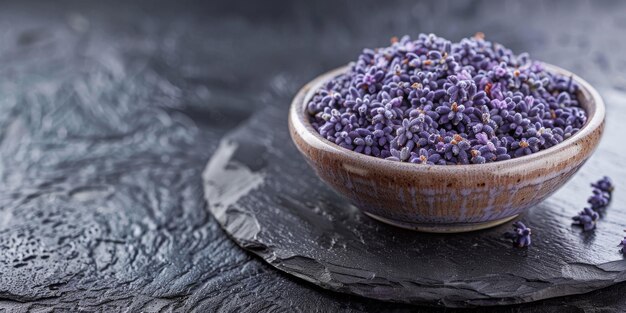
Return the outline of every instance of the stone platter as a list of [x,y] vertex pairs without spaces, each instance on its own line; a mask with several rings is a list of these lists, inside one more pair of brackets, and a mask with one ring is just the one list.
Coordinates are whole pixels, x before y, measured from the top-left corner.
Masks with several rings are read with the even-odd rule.
[[[613,176],[619,189],[626,171],[620,167],[608,172],[598,169],[598,160],[608,161],[618,153],[604,146],[563,189],[519,218],[533,229],[533,245],[528,249],[516,249],[501,235],[511,227],[511,223],[487,230],[461,234],[438,235],[414,232],[385,225],[370,219],[319,180],[304,161],[290,140],[286,124],[286,107],[275,106],[259,113],[223,139],[204,171],[203,178],[209,209],[229,235],[242,247],[258,255],[278,269],[328,289],[388,301],[458,307],[520,303],[587,292],[613,285],[626,280],[626,263],[617,246],[626,228],[626,210],[614,204],[602,218],[595,232],[582,233],[580,228],[571,225],[571,218],[583,207],[590,192],[589,182],[606,174]],[[610,141],[616,132],[609,129],[604,142]],[[613,203],[622,203],[619,190]]]

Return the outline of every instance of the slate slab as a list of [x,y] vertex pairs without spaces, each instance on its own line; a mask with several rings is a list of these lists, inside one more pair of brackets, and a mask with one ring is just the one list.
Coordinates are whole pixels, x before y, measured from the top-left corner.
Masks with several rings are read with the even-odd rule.
[[[242,247],[260,256],[278,269],[328,289],[383,300],[454,307],[512,304],[587,292],[619,283],[626,279],[626,263],[617,246],[626,227],[626,213],[619,188],[624,185],[624,168],[605,166],[619,160],[617,147],[604,145],[576,177],[555,195],[520,217],[533,231],[533,246],[528,249],[516,249],[501,235],[511,227],[511,223],[487,230],[461,234],[442,235],[421,233],[395,228],[370,219],[319,180],[305,162],[289,139],[286,123],[286,106],[276,106],[264,110],[222,140],[204,171],[203,180],[209,209],[229,235]],[[595,232],[583,233],[580,228],[571,225],[571,218],[583,207],[590,192],[589,182],[609,173],[616,180],[617,188],[614,204],[603,217]],[[611,123],[604,142],[611,141],[619,132],[620,123]],[[621,118],[614,115],[609,119]]]

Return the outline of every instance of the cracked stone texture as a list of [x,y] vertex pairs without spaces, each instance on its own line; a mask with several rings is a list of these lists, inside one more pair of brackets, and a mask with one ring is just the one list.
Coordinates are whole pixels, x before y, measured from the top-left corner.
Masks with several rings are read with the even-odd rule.
[[[354,3],[341,1],[315,2],[237,2],[209,3],[177,2],[91,3],[62,1],[51,3],[3,3],[0,12],[0,274],[0,311],[15,312],[37,311],[158,312],[180,311],[255,312],[262,311],[439,312],[443,310],[390,303],[330,292],[276,270],[232,242],[206,208],[201,173],[226,133],[243,134],[265,118],[280,116],[299,87],[318,74],[352,60],[362,47],[386,45],[390,36],[430,31],[455,39],[482,31],[491,39],[576,72],[597,86],[608,102],[610,118],[606,138],[595,157],[564,191],[543,206],[554,221],[565,219],[581,208],[588,191],[586,182],[608,172],[621,184],[620,146],[613,146],[610,138],[618,138],[624,112],[615,109],[624,105],[626,57],[620,52],[625,44],[617,39],[625,30],[624,4],[617,2],[593,3],[441,2]],[[497,308],[503,312],[617,312],[624,304],[625,285],[621,284],[588,294]],[[567,225],[559,229],[564,239],[577,240],[580,251],[569,251],[586,262],[605,263],[609,254],[617,261],[617,235],[621,226],[623,197],[620,193],[596,235],[581,236]],[[232,152],[240,164],[237,169],[252,171],[235,206],[250,200],[250,184],[266,184],[277,177],[261,174],[276,165],[270,159],[244,155],[240,147]],[[611,269],[591,269],[585,265],[566,268],[569,274],[604,278]],[[529,264],[548,235],[537,234],[538,246],[525,253],[503,248]],[[283,207],[304,208],[294,197],[281,197],[279,192],[265,196]],[[267,137],[250,148],[266,147],[285,130],[282,119]],[[328,234],[319,244],[337,251],[344,248]],[[238,231],[242,236],[261,228],[261,224]],[[259,252],[261,247],[251,240],[245,247]],[[221,154],[234,146],[221,143]],[[291,264],[308,261],[295,255]],[[308,211],[313,219],[324,211]],[[273,152],[294,150],[287,141],[283,150]],[[358,213],[348,210],[343,213],[354,217]],[[317,199],[313,208],[324,208]]]

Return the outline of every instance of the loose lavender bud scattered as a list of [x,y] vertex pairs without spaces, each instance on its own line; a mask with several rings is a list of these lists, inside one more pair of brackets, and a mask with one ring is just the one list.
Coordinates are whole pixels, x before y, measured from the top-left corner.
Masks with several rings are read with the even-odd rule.
[[503,235],[508,239],[511,239],[513,244],[517,247],[526,247],[531,245],[531,229],[527,227],[520,221],[513,223],[513,232],[507,232]]
[[592,192],[594,193],[588,198],[588,202],[594,211],[598,211],[602,210],[607,207],[610,202],[610,194],[604,192],[598,189],[594,189]]
[[574,221],[574,225],[578,225],[583,227],[583,231],[587,231],[595,229],[596,223],[599,217],[598,213],[589,208],[584,208],[584,210],[579,213],[578,216],[576,216],[572,218]]
[[591,184],[593,194],[588,199],[588,203],[591,207],[585,208],[576,216],[572,218],[574,221],[574,225],[582,226],[584,231],[594,230],[599,216],[598,212],[602,213],[602,211],[609,205],[614,187],[610,179],[605,176],[600,180]]
[[588,200],[592,210],[596,211],[600,211],[606,208],[610,203],[612,197],[612,193],[614,189],[614,186],[611,181],[610,178],[605,176],[600,180],[596,182],[591,184],[593,189],[593,193]]
[[307,106],[313,127],[326,139],[353,151],[391,160],[421,164],[479,164],[505,160],[531,154],[558,144],[578,131],[585,123],[587,118],[576,97],[578,87],[571,78],[546,72],[542,63],[530,59],[527,53],[517,54],[499,44],[487,41],[479,35],[455,43],[434,35],[420,34],[415,41],[406,36],[400,40],[394,39],[389,47],[365,50],[351,66],[349,71],[332,79],[318,89]]
[[614,189],[614,184],[613,186],[612,182],[609,177],[605,176],[603,178],[595,183],[590,184],[592,187],[608,194],[611,195]]

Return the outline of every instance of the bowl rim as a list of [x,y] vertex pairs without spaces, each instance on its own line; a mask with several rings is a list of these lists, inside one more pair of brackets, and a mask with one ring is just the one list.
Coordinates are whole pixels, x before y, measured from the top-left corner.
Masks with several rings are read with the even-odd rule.
[[[493,171],[508,168],[516,167],[525,163],[536,162],[542,160],[548,156],[558,154],[577,144],[582,139],[590,135],[598,128],[602,126],[605,118],[605,107],[603,99],[594,87],[576,74],[557,66],[545,62],[541,62],[545,69],[553,73],[571,77],[580,87],[579,92],[588,95],[584,100],[586,104],[587,121],[578,132],[556,145],[532,154],[506,160],[480,164],[458,164],[446,165],[416,164],[408,162],[401,162],[389,160],[356,152],[342,147],[321,136],[311,125],[308,114],[306,114],[305,106],[319,87],[330,79],[339,75],[348,70],[350,65],[345,65],[320,75],[315,78],[300,89],[292,101],[289,114],[289,123],[304,142],[316,148],[339,155],[352,160],[367,163],[371,166],[388,167],[404,171],[431,171],[444,172],[473,171]],[[581,103],[581,95],[579,94],[578,99]]]

